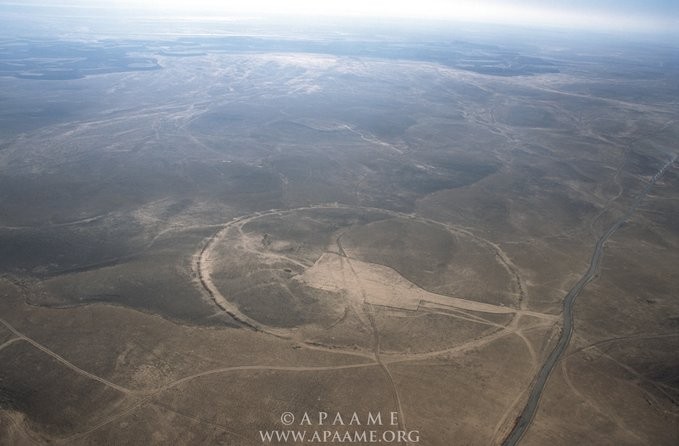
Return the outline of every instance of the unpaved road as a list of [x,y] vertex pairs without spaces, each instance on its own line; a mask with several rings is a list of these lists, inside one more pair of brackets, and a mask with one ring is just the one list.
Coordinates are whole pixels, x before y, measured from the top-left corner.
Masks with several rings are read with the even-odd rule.
[[7,329],[17,336],[17,338],[12,339],[3,345],[3,347],[11,342],[22,340],[26,342],[55,359],[77,373],[86,377],[92,379],[128,395],[132,391],[126,388],[111,382],[105,379],[95,375],[82,369],[36,341],[24,335],[3,319],[0,319],[0,323],[4,325]]

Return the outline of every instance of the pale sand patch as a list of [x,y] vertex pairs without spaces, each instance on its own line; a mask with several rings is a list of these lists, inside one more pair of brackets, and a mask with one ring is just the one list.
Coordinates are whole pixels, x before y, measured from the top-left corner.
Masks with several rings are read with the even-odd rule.
[[[313,266],[294,278],[312,287],[328,291],[342,293],[351,301],[415,311],[424,303],[429,307],[435,306],[452,307],[487,313],[531,313],[508,307],[483,303],[471,300],[433,293],[425,290],[403,277],[394,269],[381,265],[348,258],[334,253],[325,252]],[[553,318],[553,316],[534,313],[539,317]]]

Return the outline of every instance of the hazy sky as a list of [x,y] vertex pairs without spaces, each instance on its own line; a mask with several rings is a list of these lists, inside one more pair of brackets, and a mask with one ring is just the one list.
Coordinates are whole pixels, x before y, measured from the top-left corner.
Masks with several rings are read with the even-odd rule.
[[158,15],[169,14],[202,15],[207,13],[216,15],[278,13],[320,15],[347,15],[451,19],[480,22],[555,25],[576,28],[580,27],[625,30],[639,29],[649,31],[679,29],[679,0],[430,0],[252,0],[240,1],[218,0],[145,0],[132,1],[88,0],[74,0],[54,1],[46,0],[8,1],[0,0],[0,5],[19,5],[36,4],[47,6],[112,8],[132,10],[144,9],[145,13]]

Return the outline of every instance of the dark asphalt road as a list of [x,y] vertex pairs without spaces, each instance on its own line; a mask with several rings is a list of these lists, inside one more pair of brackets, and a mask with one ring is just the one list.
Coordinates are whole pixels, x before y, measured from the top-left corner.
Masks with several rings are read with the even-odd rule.
[[609,238],[617,231],[636,210],[641,202],[664,173],[677,159],[676,155],[657,172],[649,183],[628,208],[621,218],[611,225],[597,240],[588,269],[578,282],[572,287],[564,298],[563,321],[563,327],[559,340],[540,370],[535,380],[526,404],[518,418],[514,427],[503,443],[503,446],[513,446],[517,445],[529,427],[537,410],[539,401],[550,374],[569,344],[573,331],[573,311],[576,298],[584,288],[595,276],[602,258],[604,245]]

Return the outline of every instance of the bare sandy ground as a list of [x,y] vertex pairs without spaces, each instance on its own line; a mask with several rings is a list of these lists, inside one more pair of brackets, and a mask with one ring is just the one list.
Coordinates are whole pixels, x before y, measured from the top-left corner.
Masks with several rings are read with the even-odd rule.
[[484,303],[457,297],[453,297],[429,292],[409,281],[392,268],[381,265],[348,258],[334,253],[325,252],[312,267],[307,269],[303,274],[295,278],[312,287],[327,291],[340,292],[352,301],[413,311],[417,311],[422,303],[426,302],[429,307],[450,307],[479,312],[500,314],[517,313],[553,320],[555,316],[529,311],[516,309],[509,307]]

